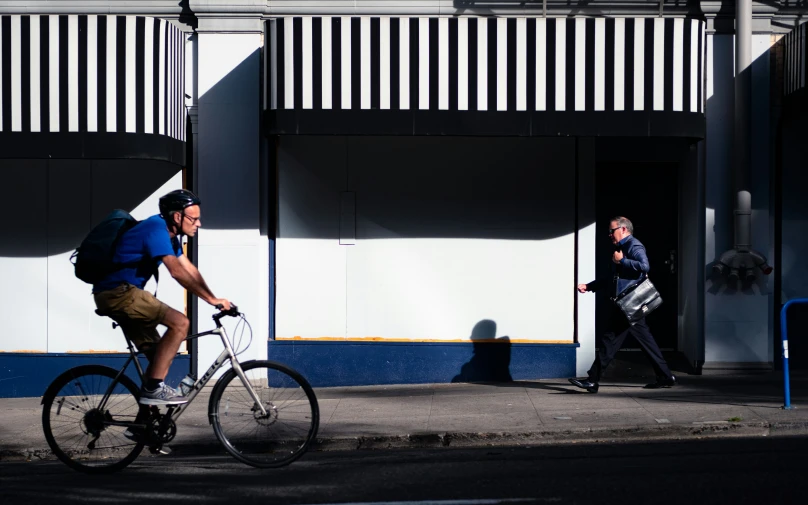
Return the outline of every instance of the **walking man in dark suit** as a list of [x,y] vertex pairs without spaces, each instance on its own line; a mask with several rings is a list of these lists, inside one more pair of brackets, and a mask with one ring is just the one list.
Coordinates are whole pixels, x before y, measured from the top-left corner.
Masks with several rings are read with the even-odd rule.
[[[597,393],[602,372],[614,358],[628,334],[633,335],[652,364],[656,374],[656,382],[646,385],[648,389],[670,387],[676,384],[676,380],[669,369],[657,344],[654,339],[644,317],[631,326],[626,318],[613,303],[611,309],[609,330],[603,334],[600,348],[586,379],[568,379],[572,384],[593,393]],[[612,276],[611,283],[593,281],[588,284],[580,284],[576,287],[580,293],[591,292],[605,288],[610,289],[609,295],[613,297],[631,286],[644,280],[650,268],[645,248],[642,243],[633,236],[633,225],[629,219],[620,216],[614,218],[610,223],[609,233],[615,248],[612,258]]]

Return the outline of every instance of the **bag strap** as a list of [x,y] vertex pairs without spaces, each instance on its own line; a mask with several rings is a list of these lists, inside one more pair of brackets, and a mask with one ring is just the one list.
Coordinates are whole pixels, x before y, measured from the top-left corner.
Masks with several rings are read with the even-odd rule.
[[155,286],[155,290],[154,295],[156,299],[157,297],[157,293],[159,282],[159,266],[154,270]]

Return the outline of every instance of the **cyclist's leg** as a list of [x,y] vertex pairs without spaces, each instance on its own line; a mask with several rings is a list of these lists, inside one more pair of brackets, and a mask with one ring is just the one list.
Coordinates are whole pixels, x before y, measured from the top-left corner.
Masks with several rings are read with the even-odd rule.
[[[150,363],[153,362],[156,350],[161,338],[155,324],[146,326],[142,322],[136,321],[126,320],[119,322],[123,331],[129,340],[136,346],[137,350],[145,356]],[[144,378],[149,376],[147,371]]]
[[[150,292],[139,290],[135,298],[130,311],[135,314],[140,324],[136,337],[143,343],[138,343],[139,349],[149,352],[150,362],[145,372],[144,383],[141,392],[140,403],[144,405],[170,405],[184,403],[188,401],[176,390],[166,385],[164,381],[173,360],[181,344],[187,336],[190,325],[186,317],[157,299]],[[156,327],[159,323],[166,325],[168,329],[163,337],[159,336]]]
[[[114,306],[106,300],[107,296],[96,296],[96,302],[111,306],[104,313],[118,321],[128,338],[134,342],[138,349],[147,354],[150,362],[145,373],[144,382],[139,403],[146,405],[161,405],[181,403],[187,401],[172,388],[166,386],[163,381],[181,343],[187,335],[190,325],[186,317],[157,299],[151,293],[130,285],[123,288],[114,299]],[[156,329],[158,324],[165,324],[169,329],[162,339]]]
[[178,351],[180,346],[187,336],[190,327],[190,323],[187,317],[183,314],[171,308],[166,306],[167,309],[161,321],[168,329],[158,343],[152,360],[146,372],[147,378],[163,380],[167,374],[172,362]]
[[94,297],[97,308],[96,313],[103,316],[108,316],[118,324],[128,339],[135,345],[138,350],[146,356],[149,362],[153,361],[156,345],[160,340],[160,336],[156,329],[165,311],[157,300],[148,293],[152,300],[144,299],[142,295],[143,291],[130,284],[123,284],[117,287],[107,291],[95,293]]
[[138,350],[145,355],[150,364],[153,361],[156,350],[157,343],[159,342],[159,334],[158,336],[158,340],[142,343],[144,344],[137,345]]

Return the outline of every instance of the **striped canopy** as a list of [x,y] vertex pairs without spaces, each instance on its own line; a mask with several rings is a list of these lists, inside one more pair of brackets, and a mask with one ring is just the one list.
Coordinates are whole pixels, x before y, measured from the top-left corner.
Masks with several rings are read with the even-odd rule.
[[[47,155],[61,157],[136,157],[175,158],[185,137],[184,74],[184,41],[182,32],[168,21],[146,17],[79,15],[10,15],[0,17],[0,142],[17,154],[28,147],[34,149],[32,158]],[[9,151],[4,149],[2,156],[9,156]]]
[[[514,134],[598,133],[600,127],[617,134],[648,134],[654,120],[671,134],[703,137],[703,85],[704,21],[681,18],[483,18],[291,17],[269,20],[266,29],[267,89],[265,100],[271,128],[280,133],[339,133],[339,124],[355,133],[440,133],[485,134],[493,124],[481,125],[474,117],[483,113],[496,123],[511,115],[509,131]],[[389,129],[389,121],[399,125]]]

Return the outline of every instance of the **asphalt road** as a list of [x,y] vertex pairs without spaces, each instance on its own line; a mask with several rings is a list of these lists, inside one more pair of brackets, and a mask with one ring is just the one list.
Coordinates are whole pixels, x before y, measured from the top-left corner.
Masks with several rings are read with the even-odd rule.
[[140,504],[159,499],[173,503],[257,503],[277,505],[388,502],[418,502],[436,505],[479,505],[536,503],[605,504],[724,504],[757,503],[775,504],[808,503],[808,480],[805,469],[808,458],[808,437],[781,437],[747,439],[733,438],[646,443],[548,445],[525,448],[505,448],[326,452],[306,454],[302,460],[280,470],[258,470],[242,465],[226,455],[179,455],[142,457],[125,470],[110,476],[90,476],[77,473],[57,462],[0,462],[0,501],[5,504],[73,503]]

